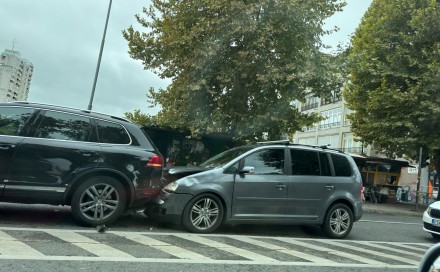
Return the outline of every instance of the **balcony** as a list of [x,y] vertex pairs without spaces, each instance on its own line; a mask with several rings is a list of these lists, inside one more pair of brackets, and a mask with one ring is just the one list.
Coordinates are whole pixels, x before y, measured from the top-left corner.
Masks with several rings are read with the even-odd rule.
[[301,106],[301,111],[309,110],[310,109],[317,108],[319,105],[319,103],[317,102],[313,103],[304,105]]
[[328,98],[321,98],[321,106],[326,105],[334,103],[341,101],[342,101],[342,95],[338,94],[340,95],[333,96]]

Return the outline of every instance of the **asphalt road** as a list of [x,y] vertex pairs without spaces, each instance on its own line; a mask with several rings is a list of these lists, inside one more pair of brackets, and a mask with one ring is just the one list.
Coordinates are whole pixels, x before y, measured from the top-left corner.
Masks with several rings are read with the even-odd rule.
[[[415,271],[416,265],[426,249],[436,241],[422,230],[421,218],[407,215],[385,215],[373,213],[365,213],[361,221],[356,223],[350,235],[342,241],[334,241],[326,239],[320,229],[315,227],[252,225],[225,226],[212,236],[192,236],[179,226],[171,225],[164,225],[146,218],[142,213],[129,213],[113,224],[105,234],[97,233],[95,229],[82,227],[75,222],[68,207],[0,203],[0,271],[141,271],[145,270],[156,271],[268,271],[316,271],[317,268],[324,271]],[[143,248],[138,244],[146,238]]]

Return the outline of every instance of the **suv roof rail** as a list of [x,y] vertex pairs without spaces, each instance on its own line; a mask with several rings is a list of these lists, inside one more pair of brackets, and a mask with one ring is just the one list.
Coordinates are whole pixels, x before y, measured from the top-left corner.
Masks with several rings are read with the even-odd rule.
[[107,116],[118,120],[127,122],[131,123],[132,122],[128,119],[121,117],[110,115],[111,114],[102,113],[94,111],[70,107],[59,105],[50,104],[46,103],[42,103],[25,101],[13,101],[11,102],[7,102],[10,103],[23,104],[32,105],[49,106],[56,107],[64,109],[75,110],[80,111],[85,113],[101,115]]

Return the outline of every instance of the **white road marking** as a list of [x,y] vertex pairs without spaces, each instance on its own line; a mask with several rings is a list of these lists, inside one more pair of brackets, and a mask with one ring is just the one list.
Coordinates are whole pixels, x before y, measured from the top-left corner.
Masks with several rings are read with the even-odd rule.
[[401,257],[383,253],[366,249],[366,248],[359,247],[348,245],[344,243],[332,241],[322,240],[318,242],[341,247],[342,247],[350,250],[377,256],[380,257],[395,260],[401,262],[415,265],[419,265],[419,261],[410,260],[406,258]]
[[361,222],[376,223],[380,223],[391,224],[408,225],[423,225],[423,223],[418,223],[404,222],[388,221],[384,221],[368,220],[360,220],[357,222]]
[[[314,241],[323,241],[337,243],[342,241],[336,240],[305,238],[295,238],[264,236],[251,236],[216,234],[200,234],[145,232],[107,231],[108,232],[166,252],[180,259],[160,258],[137,258],[124,252],[107,245],[81,235],[81,233],[98,233],[93,229],[47,229],[0,227],[0,260],[20,260],[83,261],[155,263],[210,264],[245,265],[288,266],[326,267],[345,268],[376,268],[413,269],[418,266],[414,264],[390,264],[373,260],[331,248],[319,247],[307,242]],[[47,256],[32,248],[26,244],[3,232],[3,231],[12,230],[24,232],[45,232],[92,253],[98,257],[82,256]],[[199,243],[204,246],[217,248],[245,258],[248,260],[215,260],[197,253],[154,239],[154,237],[167,235],[178,237]],[[272,250],[277,251],[307,260],[303,262],[280,261],[251,251],[235,247],[209,239],[209,237],[226,237]],[[375,241],[355,241],[347,240],[347,243],[360,243],[379,248],[392,247],[390,251],[400,254],[404,252],[413,256],[419,255],[418,252],[425,252],[420,247],[429,247],[433,245],[429,243],[410,243]],[[266,239],[274,239],[296,245],[303,246],[318,251],[339,256],[353,260],[353,263],[339,263],[328,259],[269,243]],[[354,250],[345,247],[349,253]],[[408,248],[408,252],[398,247]]]
[[100,243],[96,241],[81,235],[74,232],[66,232],[62,231],[62,232],[54,230],[49,230],[51,231],[46,230],[46,233],[53,236],[77,246],[99,257],[116,257],[121,258],[121,257],[134,259],[135,257],[129,254],[109,246],[105,244]]
[[211,258],[202,255],[182,248],[171,245],[167,243],[150,238],[140,234],[134,233],[113,233],[125,238],[147,246],[157,249],[169,254],[177,257],[181,259],[198,260],[211,260]]
[[13,237],[0,230],[0,256],[3,255],[18,256],[35,257],[39,258],[45,255],[36,250],[24,243],[19,241]]
[[272,239],[275,239],[280,240],[295,245],[307,248],[318,251],[324,252],[342,257],[365,263],[365,264],[376,265],[386,265],[386,263],[374,260],[357,255],[352,254],[338,251],[338,250],[333,249],[319,246],[312,244],[308,244],[297,240],[291,239],[284,239],[276,238],[276,237]]
[[388,252],[392,252],[402,254],[410,255],[421,259],[423,255],[422,254],[418,254],[416,253],[403,250],[396,249],[389,246],[385,246],[377,244],[373,243],[375,242],[359,241],[354,241],[353,242],[363,244],[367,246],[376,248],[381,249],[387,250]]
[[319,257],[305,253],[290,249],[289,249],[276,245],[265,242],[251,238],[243,236],[241,237],[231,237],[231,238],[247,243],[261,247],[271,250],[273,250],[286,254],[306,260],[315,263],[327,263],[331,264],[336,262],[323,258]]
[[245,258],[250,260],[257,261],[262,262],[260,261],[267,262],[280,262],[272,258],[255,253],[250,251],[232,246],[212,240],[202,237],[198,235],[190,234],[174,234],[174,236],[188,240],[194,242],[207,246],[212,247],[231,253]]

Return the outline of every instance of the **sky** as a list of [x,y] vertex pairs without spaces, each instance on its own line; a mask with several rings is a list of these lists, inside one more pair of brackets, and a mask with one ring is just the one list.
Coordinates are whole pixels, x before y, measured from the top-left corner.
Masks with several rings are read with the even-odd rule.
[[[0,17],[0,52],[11,48],[20,52],[22,57],[34,64],[34,71],[29,94],[28,101],[66,106],[83,109],[87,109],[90,100],[107,13],[109,0],[1,0]],[[146,95],[149,88],[166,88],[170,80],[160,78],[151,71],[144,70],[142,62],[129,58],[127,41],[122,37],[122,31],[131,25],[138,30],[144,30],[136,21],[134,15],[142,13],[142,9],[150,4],[150,0],[113,0],[106,35],[104,48],[94,97],[92,110],[117,116],[124,116],[124,113],[140,109],[142,113],[155,115],[159,108],[149,108]],[[363,15],[373,0],[346,0],[347,4],[343,12],[336,14],[327,21],[326,28],[338,26],[340,31],[322,39],[329,45],[348,44],[351,35],[359,24]]]

